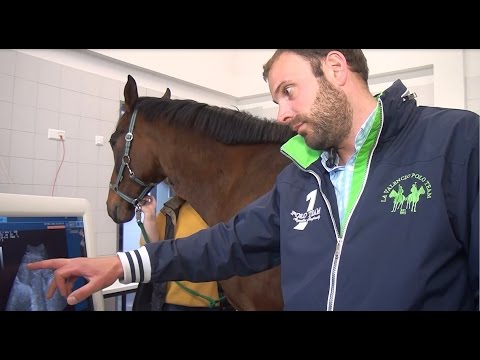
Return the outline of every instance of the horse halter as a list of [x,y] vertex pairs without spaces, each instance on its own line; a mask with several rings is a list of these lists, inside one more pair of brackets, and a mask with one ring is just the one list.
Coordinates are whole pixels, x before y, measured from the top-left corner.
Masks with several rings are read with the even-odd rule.
[[[114,184],[110,182],[109,187],[114,192],[124,200],[133,205],[138,209],[141,208],[141,202],[146,194],[148,194],[153,187],[157,185],[157,183],[147,183],[138,178],[132,170],[130,166],[130,158],[129,153],[132,141],[134,137],[133,135],[133,131],[135,124],[137,112],[137,108],[136,107],[130,119],[128,131],[125,135],[125,147],[124,154],[122,158],[122,163],[118,172],[116,180]],[[127,195],[119,190],[119,185],[123,178],[123,172],[126,166],[128,170],[130,179],[138,184],[143,187],[143,189],[139,196],[135,199]]]

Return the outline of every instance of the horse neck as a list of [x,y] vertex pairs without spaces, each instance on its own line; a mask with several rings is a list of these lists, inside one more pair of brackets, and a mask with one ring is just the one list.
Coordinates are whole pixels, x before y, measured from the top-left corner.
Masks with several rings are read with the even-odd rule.
[[[214,141],[206,147],[202,147],[202,152],[198,158],[183,159],[182,168],[176,167],[175,192],[189,202],[210,226],[220,222],[228,220],[246,205],[271,189],[278,173],[289,161],[279,151],[280,144],[242,145],[224,145]],[[203,161],[198,161],[199,157]]]
[[[230,149],[232,157],[228,163],[231,164],[230,173],[230,186],[226,192],[226,196],[221,201],[221,209],[228,219],[222,219],[222,221],[227,220],[245,206],[267,192],[273,187],[277,174],[291,161],[280,153],[280,144],[273,144],[262,144],[245,146],[240,150]],[[231,211],[226,210],[231,206]]]

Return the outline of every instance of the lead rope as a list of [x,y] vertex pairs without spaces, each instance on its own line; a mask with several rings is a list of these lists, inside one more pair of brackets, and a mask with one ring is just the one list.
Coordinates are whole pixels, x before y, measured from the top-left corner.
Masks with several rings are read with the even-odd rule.
[[[220,303],[227,298],[224,295],[217,300],[202,294],[194,290],[187,287],[180,282],[179,281],[175,281],[176,284],[185,291],[191,294],[191,295],[200,297],[206,300],[209,304],[209,308],[214,308],[217,303]],[[142,212],[141,205],[137,205],[136,210],[136,219],[137,223],[141,230],[143,236],[146,243],[151,243],[142,221]],[[165,227],[165,238],[173,238],[174,226],[173,222],[171,218],[170,213],[166,218],[167,223]]]
[[151,242],[145,229],[144,225],[142,221],[142,217],[141,215],[143,212],[141,208],[141,205],[137,205],[136,208],[136,219],[137,223],[141,230],[143,236],[146,243],[150,243]]

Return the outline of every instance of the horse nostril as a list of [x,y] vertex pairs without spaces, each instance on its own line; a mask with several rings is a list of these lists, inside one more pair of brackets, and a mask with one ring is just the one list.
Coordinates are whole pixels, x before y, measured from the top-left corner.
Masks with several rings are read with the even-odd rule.
[[113,213],[113,219],[115,223],[118,223],[118,216],[119,206],[117,205],[116,204],[115,209]]

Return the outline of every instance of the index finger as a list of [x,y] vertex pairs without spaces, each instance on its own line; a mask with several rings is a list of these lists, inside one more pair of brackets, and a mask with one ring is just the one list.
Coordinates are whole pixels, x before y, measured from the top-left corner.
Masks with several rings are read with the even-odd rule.
[[46,259],[48,260],[43,260],[35,262],[29,263],[28,262],[27,267],[29,270],[50,269],[55,269],[55,270],[66,264],[68,259]]

